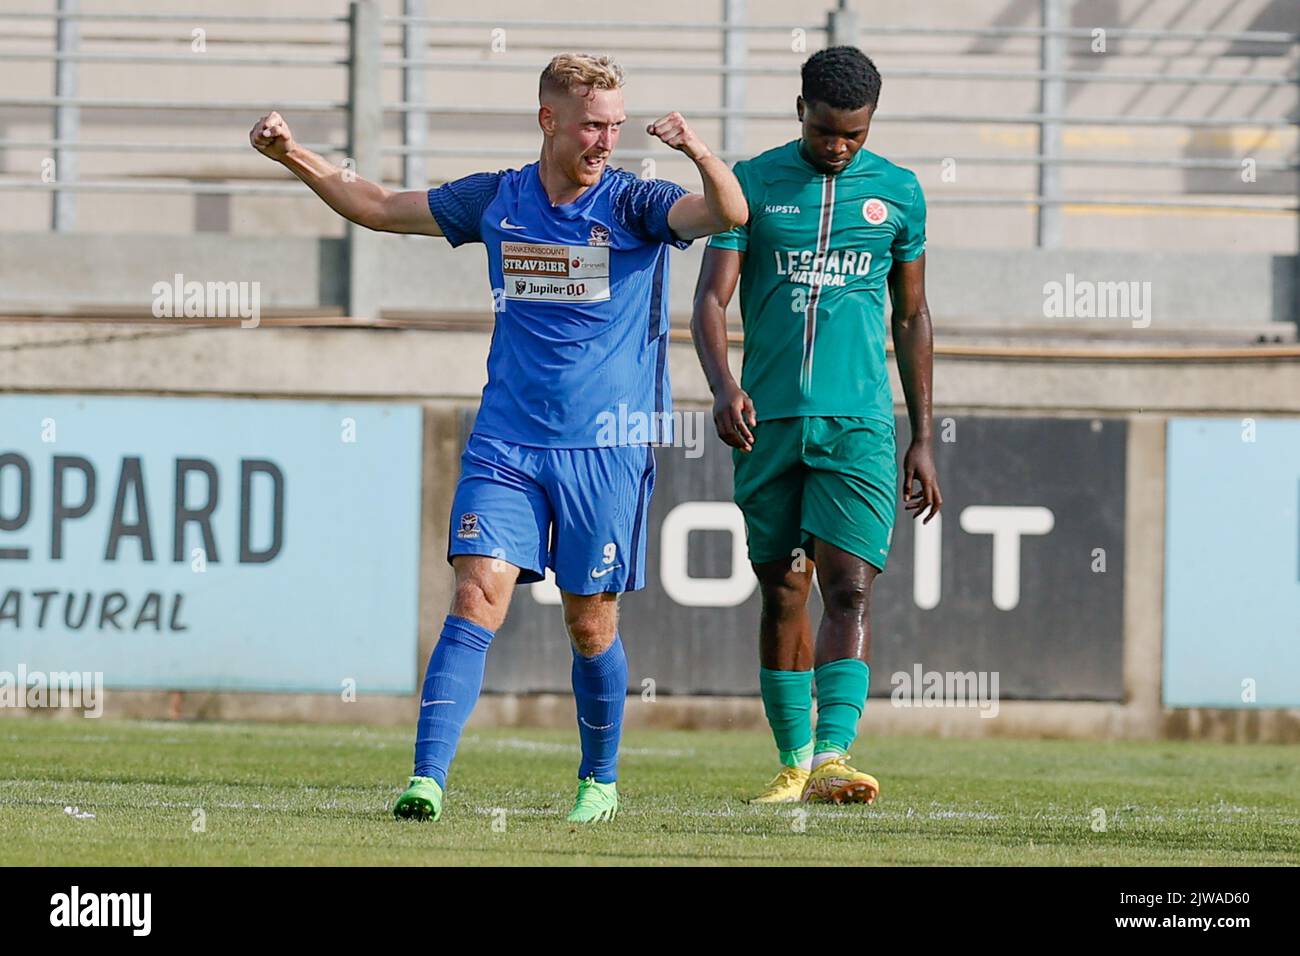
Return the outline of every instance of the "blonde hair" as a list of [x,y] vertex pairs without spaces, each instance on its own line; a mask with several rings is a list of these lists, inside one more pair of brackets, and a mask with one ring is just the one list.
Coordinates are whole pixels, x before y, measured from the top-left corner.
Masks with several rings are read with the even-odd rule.
[[554,56],[541,75],[539,86],[539,98],[544,98],[548,92],[581,92],[585,95],[596,90],[613,90],[621,88],[624,82],[623,70],[611,57],[577,53],[562,53]]

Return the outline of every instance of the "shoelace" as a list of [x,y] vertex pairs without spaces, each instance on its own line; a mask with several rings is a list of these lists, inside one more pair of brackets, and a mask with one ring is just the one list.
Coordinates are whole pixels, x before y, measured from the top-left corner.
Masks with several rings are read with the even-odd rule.
[[802,776],[804,772],[799,767],[784,767],[773,782],[772,786],[777,786],[793,782],[798,778]]

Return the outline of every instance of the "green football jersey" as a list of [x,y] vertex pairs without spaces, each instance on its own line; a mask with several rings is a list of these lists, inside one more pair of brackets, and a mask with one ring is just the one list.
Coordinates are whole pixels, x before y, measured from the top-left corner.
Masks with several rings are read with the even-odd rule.
[[799,139],[734,165],[751,213],[748,224],[712,237],[710,246],[745,253],[739,284],[744,337],[742,386],[753,400],[758,420],[806,416],[842,416],[893,421],[893,406],[886,360],[885,301],[888,275],[894,261],[911,261],[923,254],[925,242],[925,201],[916,175],[863,148],[839,174],[823,174],[804,158]]

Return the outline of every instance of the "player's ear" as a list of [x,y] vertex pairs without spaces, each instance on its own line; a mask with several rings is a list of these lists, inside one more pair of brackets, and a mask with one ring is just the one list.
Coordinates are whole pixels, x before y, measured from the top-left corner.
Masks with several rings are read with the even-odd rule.
[[539,107],[538,118],[539,126],[545,135],[549,136],[554,135],[555,129],[555,120],[554,111],[551,106],[544,104]]
[[798,119],[802,124],[804,119],[805,103],[801,95],[796,97],[796,111]]

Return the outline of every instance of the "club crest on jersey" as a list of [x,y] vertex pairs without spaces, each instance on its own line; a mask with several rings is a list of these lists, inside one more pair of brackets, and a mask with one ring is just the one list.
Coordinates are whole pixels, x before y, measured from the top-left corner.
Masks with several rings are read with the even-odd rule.
[[885,204],[879,198],[870,198],[863,203],[863,215],[865,220],[872,225],[879,225],[887,220],[888,210]]
[[478,514],[470,512],[462,514],[459,523],[459,529],[457,533],[457,537],[463,539],[470,539],[477,538],[480,534]]
[[592,225],[589,236],[588,244],[594,246],[608,246],[610,243],[610,229],[602,224],[597,223]]

